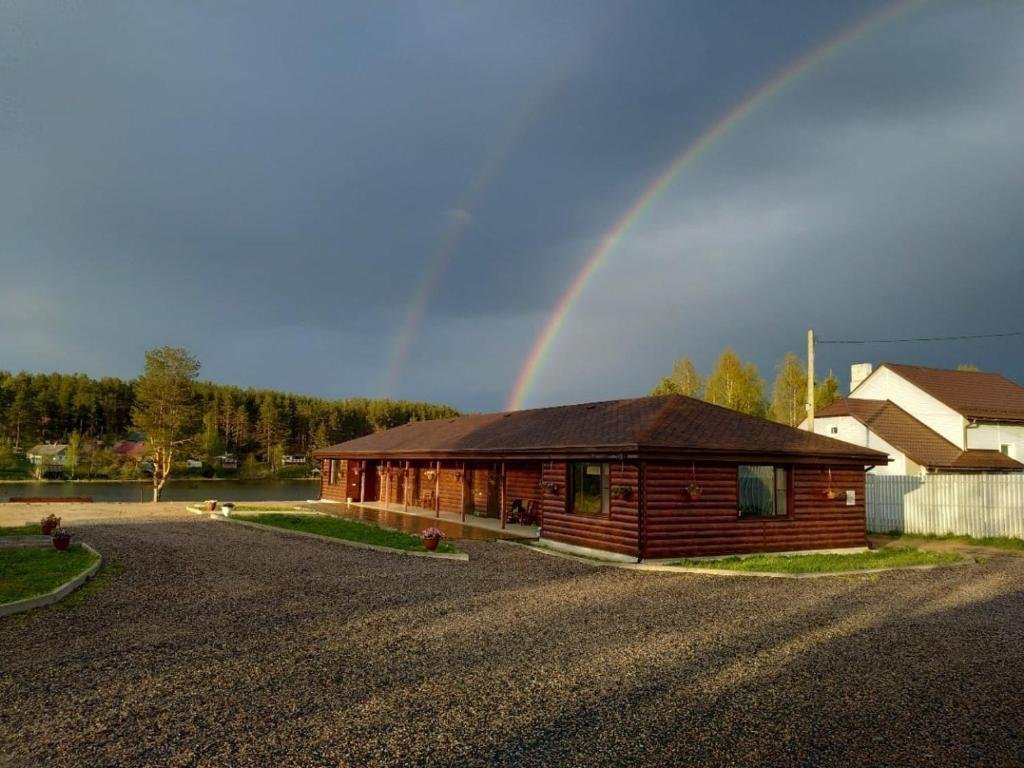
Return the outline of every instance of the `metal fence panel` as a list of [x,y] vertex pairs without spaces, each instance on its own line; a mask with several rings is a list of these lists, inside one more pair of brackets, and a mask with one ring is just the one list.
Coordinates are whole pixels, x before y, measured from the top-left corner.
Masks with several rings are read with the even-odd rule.
[[1024,475],[1010,474],[981,474],[906,476],[889,476],[868,474],[866,488],[867,524],[869,530],[878,532],[897,531],[909,533],[956,534],[978,537],[995,536],[1024,537]]

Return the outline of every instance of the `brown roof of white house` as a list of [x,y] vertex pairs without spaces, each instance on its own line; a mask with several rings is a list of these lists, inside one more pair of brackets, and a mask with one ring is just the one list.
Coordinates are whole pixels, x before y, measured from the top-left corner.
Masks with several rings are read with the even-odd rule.
[[888,368],[944,404],[969,419],[984,421],[1015,422],[1024,423],[1024,387],[998,373],[952,370],[888,363],[883,363],[880,367]]
[[821,409],[816,415],[821,418],[848,416],[863,424],[881,439],[893,446],[919,465],[932,469],[947,469],[981,471],[1024,471],[1024,465],[995,450],[962,450],[904,410],[890,401],[855,398],[843,398]]

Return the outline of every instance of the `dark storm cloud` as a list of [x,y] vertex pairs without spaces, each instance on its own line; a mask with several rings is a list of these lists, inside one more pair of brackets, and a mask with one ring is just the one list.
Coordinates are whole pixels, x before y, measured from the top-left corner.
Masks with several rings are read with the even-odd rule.
[[[109,2],[79,6],[34,2],[4,6],[0,35],[4,88],[0,100],[0,256],[6,273],[0,288],[0,368],[56,369],[134,375],[145,347],[172,342],[193,348],[211,379],[336,395],[380,393],[410,304],[439,254],[450,262],[426,306],[395,394],[445,400],[469,408],[498,407],[547,312],[609,226],[656,174],[723,112],[794,58],[879,7],[880,3],[476,3],[336,4],[224,3],[159,6]],[[675,353],[690,352],[705,362],[729,341],[769,366],[812,317],[846,330],[928,327],[951,320],[919,292],[1013,312],[996,276],[1020,237],[1013,204],[1021,189],[1001,119],[1019,129],[1021,116],[1005,106],[1007,92],[1020,83],[1021,13],[1013,4],[925,4],[859,44],[746,122],[650,212],[584,299],[560,351],[570,375],[546,372],[541,400],[643,392]],[[796,283],[818,298],[808,308],[762,301]],[[921,163],[879,190],[875,168]],[[971,252],[975,279],[955,281],[957,255]],[[983,152],[964,145],[974,120]],[[950,163],[927,162],[945,151]]]

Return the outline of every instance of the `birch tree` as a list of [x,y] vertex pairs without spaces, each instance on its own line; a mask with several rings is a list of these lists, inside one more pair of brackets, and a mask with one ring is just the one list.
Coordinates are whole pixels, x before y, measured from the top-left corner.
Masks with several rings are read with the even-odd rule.
[[771,412],[774,420],[790,426],[797,426],[806,416],[807,376],[805,365],[794,353],[787,353],[778,366],[778,372],[773,385]]
[[161,492],[171,473],[172,461],[176,448],[194,434],[199,415],[199,407],[194,387],[201,364],[186,350],[181,348],[163,347],[146,352],[144,372],[135,385],[136,400],[132,412],[133,424],[145,434],[147,447],[152,452],[153,470],[153,502],[159,501]]
[[708,378],[705,390],[706,401],[752,415],[763,416],[766,409],[764,390],[764,382],[756,366],[751,362],[743,363],[731,348],[726,348],[720,357],[713,372]]
[[696,398],[702,397],[704,386],[703,380],[691,359],[688,357],[679,359],[674,363],[672,373],[668,376],[663,378],[652,391],[651,395],[680,394]]

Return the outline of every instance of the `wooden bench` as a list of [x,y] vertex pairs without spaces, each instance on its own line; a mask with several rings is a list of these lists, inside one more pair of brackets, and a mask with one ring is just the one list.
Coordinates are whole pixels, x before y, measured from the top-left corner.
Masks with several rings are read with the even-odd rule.
[[8,501],[11,503],[24,503],[28,504],[51,503],[92,503],[94,498],[87,496],[51,497],[23,497],[11,496]]

